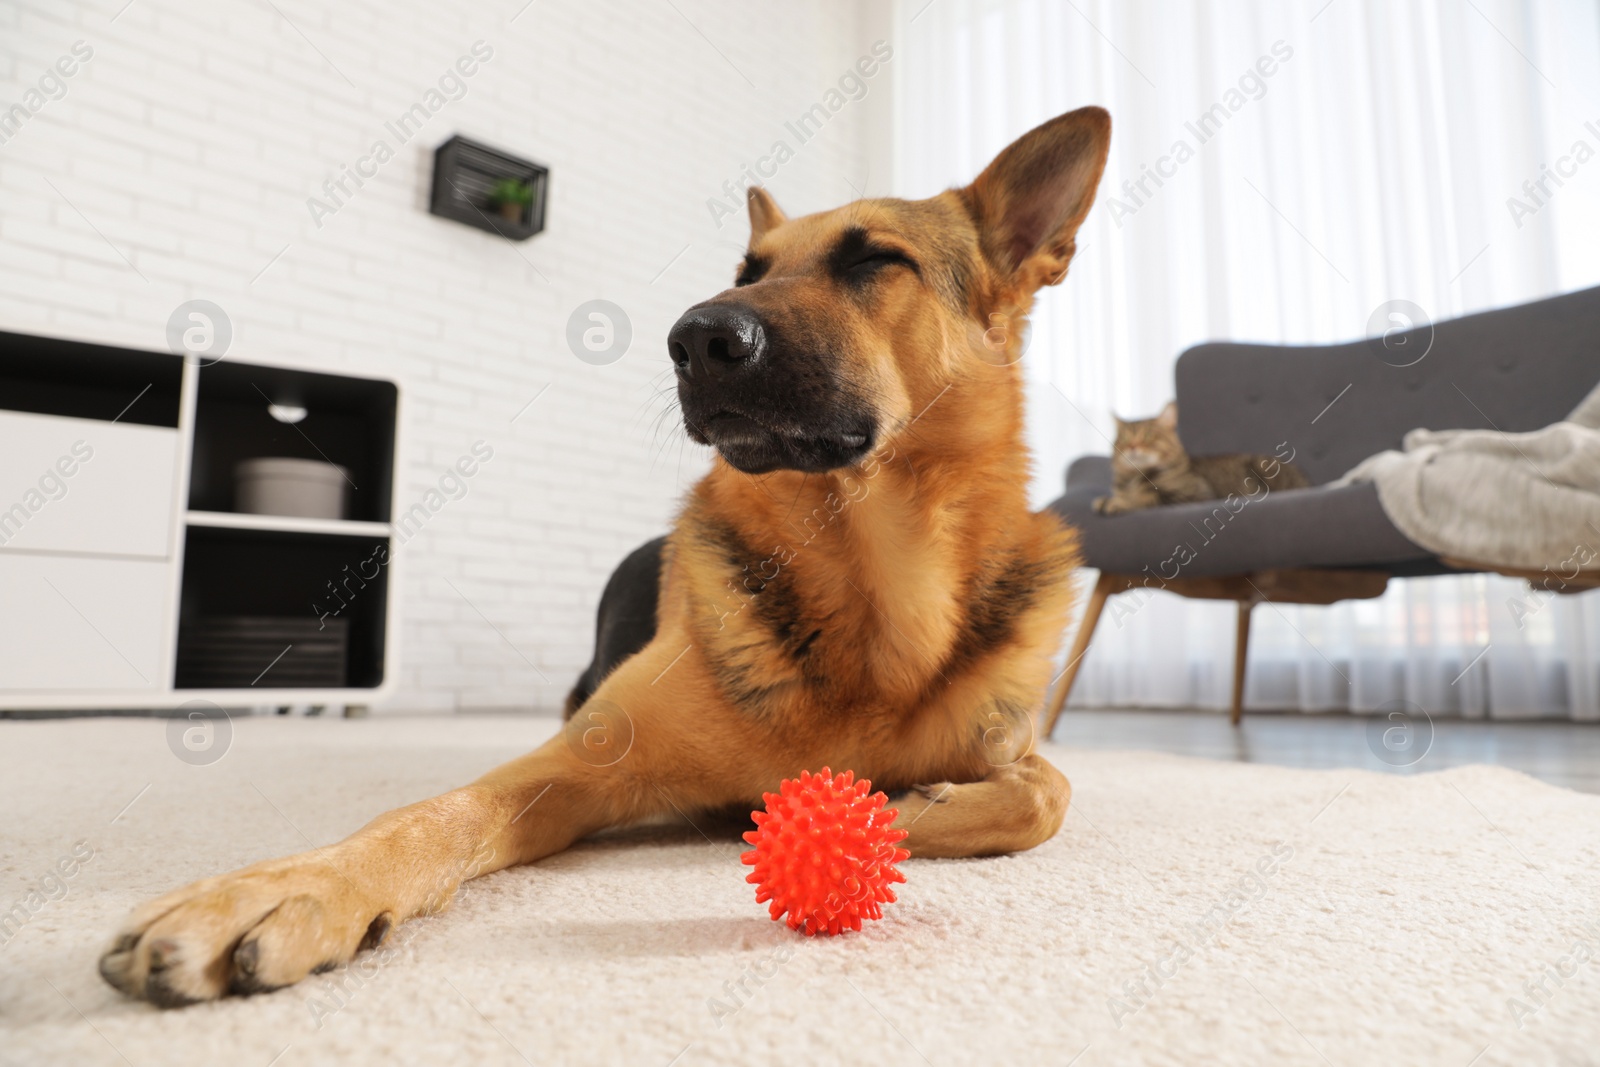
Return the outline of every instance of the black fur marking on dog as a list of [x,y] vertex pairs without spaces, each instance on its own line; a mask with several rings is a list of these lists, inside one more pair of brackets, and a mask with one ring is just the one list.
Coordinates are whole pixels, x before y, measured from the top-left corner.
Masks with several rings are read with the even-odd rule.
[[920,275],[920,269],[916,263],[899,250],[874,242],[865,229],[854,226],[845,230],[827,258],[829,272],[850,288],[861,288],[877,277],[883,270],[895,265],[905,266]]
[[749,252],[742,263],[736,276],[735,286],[740,287],[753,284],[761,279],[770,268],[770,261],[764,257]]
[[698,538],[702,544],[716,552],[728,566],[737,569],[746,568],[752,561],[753,552],[740,535],[739,531],[729,523],[708,521],[698,525]]
[[809,654],[810,647],[822,634],[822,629],[815,629],[797,646],[792,649],[791,656],[797,660],[802,659]]
[[[772,641],[756,640],[738,646],[725,643],[701,648],[701,653],[718,686],[729,702],[755,716],[765,715],[770,698],[797,683],[816,684],[822,681],[806,669],[810,646],[824,631],[811,623],[791,581],[787,581],[776,551],[766,556],[752,548],[737,529],[726,523],[700,524],[695,530],[696,540],[714,553],[734,572],[722,610],[736,614],[749,610],[752,619],[770,634]],[[775,642],[798,668],[798,677],[775,682],[752,678],[755,666]]]
[[728,565],[736,570],[732,595],[738,598],[741,610],[748,608],[790,658],[797,661],[803,659],[811,644],[822,633],[810,621],[791,581],[787,581],[777,550],[766,557],[751,547],[733,526],[722,524],[702,530],[704,543],[716,550]]
[[383,944],[392,926],[392,915],[388,912],[382,912],[372,920],[356,951],[360,952],[375,949]]
[[966,666],[1009,642],[1014,635],[1017,620],[1032,609],[1041,589],[1047,588],[1059,575],[1059,569],[1052,560],[1028,560],[1014,552],[975,576],[967,596],[967,620],[948,659],[949,669]]
[[569,719],[596,690],[604,679],[625,660],[644,648],[656,633],[660,582],[667,539],[662,537],[646,543],[628,555],[609,578],[597,611],[595,654],[591,662],[579,678],[567,699],[565,717]]
[[781,570],[773,579],[765,581],[756,576],[760,585],[750,604],[756,616],[771,632],[781,646],[791,655],[800,638],[803,620],[802,605],[794,591],[792,582],[785,582]]
[[[719,652],[703,651],[703,655],[715,678],[719,689],[731,704],[748,714],[758,718],[764,718],[767,712],[766,704],[769,698],[786,686],[755,684],[750,677],[750,668],[729,658],[724,658]],[[759,643],[728,650],[734,656],[744,653],[761,652]]]

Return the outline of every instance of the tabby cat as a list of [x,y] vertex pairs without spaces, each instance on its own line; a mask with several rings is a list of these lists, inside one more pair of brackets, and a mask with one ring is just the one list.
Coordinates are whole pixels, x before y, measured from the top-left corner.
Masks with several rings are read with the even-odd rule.
[[1094,500],[1095,511],[1109,515],[1156,506],[1223,498],[1233,494],[1254,498],[1262,493],[1309,486],[1310,482],[1298,468],[1276,456],[1239,454],[1199,457],[1190,457],[1177,435],[1177,404],[1169,402],[1157,417],[1129,422],[1116,417],[1117,429],[1112,462],[1112,494]]

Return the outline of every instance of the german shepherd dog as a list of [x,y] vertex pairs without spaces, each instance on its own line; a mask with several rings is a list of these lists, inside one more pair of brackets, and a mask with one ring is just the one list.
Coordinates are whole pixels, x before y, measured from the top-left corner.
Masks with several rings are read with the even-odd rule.
[[548,856],[597,831],[660,817],[748,809],[801,769],[849,769],[890,792],[913,857],[966,857],[1026,850],[1056,834],[1071,798],[1067,778],[1033,751],[1032,717],[1042,699],[1070,605],[1076,540],[1054,517],[1028,510],[1021,373],[1022,328],[1037,288],[1062,281],[1108,156],[1110,116],[1092,106],[1054,118],[1005,148],[971,185],[916,202],[879,198],[791,220],[760,187],[747,196],[752,235],[733,287],[688,310],[667,338],[687,435],[719,453],[691,493],[655,564],[648,550],[629,572],[657,606],[644,638],[617,637],[573,700],[581,705],[553,740],[460,789],[384,814],[341,842],[182,887],[136,910],[99,960],[100,974],[122,992],[165,1007],[286,986],[379,944],[394,923],[443,908],[464,879]]

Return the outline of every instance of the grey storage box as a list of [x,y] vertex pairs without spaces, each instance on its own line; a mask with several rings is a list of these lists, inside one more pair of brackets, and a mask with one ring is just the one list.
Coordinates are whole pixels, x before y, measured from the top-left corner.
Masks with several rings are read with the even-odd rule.
[[235,509],[241,513],[338,520],[344,518],[344,492],[348,477],[345,469],[335,464],[303,459],[266,457],[242,461],[235,465]]

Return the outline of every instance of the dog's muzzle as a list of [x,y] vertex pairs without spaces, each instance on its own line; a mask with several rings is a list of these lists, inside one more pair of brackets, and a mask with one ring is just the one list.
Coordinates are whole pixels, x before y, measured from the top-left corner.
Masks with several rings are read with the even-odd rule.
[[747,305],[712,303],[688,310],[668,333],[668,346],[677,376],[677,387],[687,433],[693,441],[715,447],[727,462],[745,473],[762,473],[782,469],[819,472],[852,465],[872,447],[876,420],[844,401],[844,393],[821,359],[806,359],[803,378],[798,361],[783,358],[767,324]]

